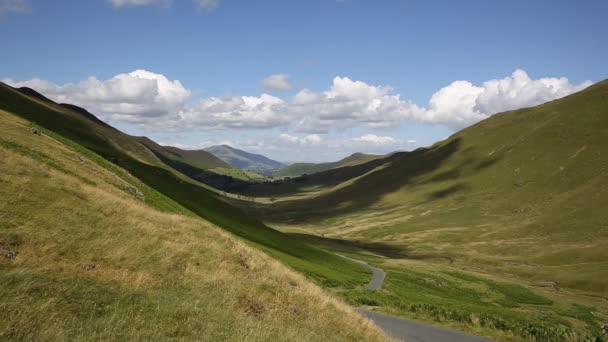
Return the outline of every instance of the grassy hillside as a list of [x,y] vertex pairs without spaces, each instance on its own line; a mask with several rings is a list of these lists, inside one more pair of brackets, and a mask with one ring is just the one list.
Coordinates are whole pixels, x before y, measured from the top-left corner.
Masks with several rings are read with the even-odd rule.
[[[114,129],[98,123],[79,113],[67,110],[63,107],[24,95],[5,85],[0,85],[0,108],[24,118],[99,155],[104,159],[126,170],[146,185],[199,216],[242,238],[276,258],[324,285],[351,288],[366,282],[369,274],[368,270],[333,254],[303,243],[298,240],[269,228],[250,216],[220,200],[217,194],[171,167],[176,165],[192,171],[194,166],[178,163],[165,164],[160,158],[163,155],[150,151],[151,141],[129,136]],[[152,205],[156,204],[154,198],[146,199]]]
[[266,177],[253,172],[232,167],[232,166],[208,152],[204,150],[185,150],[170,146],[164,146],[162,147],[178,160],[189,164],[203,170],[207,170],[218,175],[227,176],[238,180],[254,182],[266,181]]
[[322,163],[297,163],[291,164],[273,173],[273,176],[278,177],[295,177],[307,174],[311,174],[320,172],[340,167],[356,165],[384,157],[380,155],[374,155],[359,153],[355,153],[336,162]]
[[225,168],[230,168],[230,165],[218,158],[212,154],[203,150],[185,150],[170,146],[163,146],[163,148],[178,158],[202,169]]
[[291,178],[286,178],[272,181],[253,183],[239,189],[236,191],[249,196],[266,197],[273,197],[273,201],[278,200],[284,201],[294,197],[309,197],[330,189],[345,182],[361,176],[378,168],[384,167],[400,157],[403,152],[399,152],[380,158],[374,158],[369,161],[363,161],[359,163],[351,161],[347,165],[307,175]]
[[[282,201],[258,209],[270,222],[295,235],[331,249],[346,249],[369,257],[371,262],[388,269],[388,283],[383,293],[353,295],[353,301],[378,303],[390,311],[438,320],[464,321],[472,329],[480,326],[479,317],[489,312],[515,326],[550,323],[551,329],[572,329],[584,333],[596,331],[599,324],[608,320],[608,210],[608,98],[608,82],[604,81],[576,94],[540,106],[502,113],[468,128],[429,148],[401,154],[390,163],[314,196]],[[412,286],[415,282],[434,284],[432,295],[425,296],[422,288],[414,293]],[[491,323],[500,330],[520,330],[497,323]],[[474,289],[469,294],[457,293],[455,287]],[[494,283],[507,284],[508,294]],[[479,318],[471,321],[471,313]]]
[[267,175],[271,173],[275,170],[284,166],[284,164],[259,154],[254,154],[225,145],[218,145],[205,148],[205,151],[209,152],[234,167],[240,169],[253,171],[260,174]]
[[[231,236],[140,181],[128,172],[84,148],[35,125],[37,134],[32,133],[32,123],[0,110],[0,293],[0,341],[87,341],[91,340],[140,341],[168,340],[191,341],[300,341],[387,340],[379,331],[345,305],[329,296],[302,276]],[[31,110],[40,110],[32,104]]]

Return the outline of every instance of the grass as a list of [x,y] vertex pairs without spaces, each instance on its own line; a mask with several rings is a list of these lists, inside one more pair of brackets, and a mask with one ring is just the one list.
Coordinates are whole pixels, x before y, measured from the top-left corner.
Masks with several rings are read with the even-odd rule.
[[117,166],[126,170],[141,183],[168,198],[187,210],[240,237],[274,257],[308,276],[324,286],[352,288],[366,282],[369,271],[359,265],[317,248],[310,246],[266,226],[242,211],[227,204],[218,198],[216,193],[164,163],[150,151],[160,147],[152,142],[129,136],[109,127],[103,126],[75,112],[69,111],[52,103],[42,102],[20,94],[7,86],[0,86],[0,105],[5,109],[33,122],[38,126],[91,151]]
[[[347,241],[339,248],[352,248],[361,255],[383,256],[382,263],[387,269],[387,289],[393,292],[393,297],[385,297],[382,306],[412,316],[411,310],[400,310],[397,304],[404,299],[408,305],[427,303],[437,307],[436,311],[459,309],[449,302],[461,295],[420,283],[418,292],[437,293],[416,303],[409,290],[416,275],[394,265],[419,269],[428,279],[436,270],[481,273],[495,282],[466,281],[481,297],[469,299],[478,306],[464,312],[483,313],[489,300],[501,309],[493,313],[495,317],[515,322],[521,316],[526,325],[545,326],[541,331],[566,329],[582,336],[596,334],[598,324],[608,321],[608,197],[608,139],[608,81],[603,81],[581,92],[537,107],[502,113],[468,128],[433,146],[391,156],[391,161],[376,160],[379,166],[339,179],[340,169],[330,170],[340,182],[326,184],[315,192],[307,194],[300,190],[319,185],[315,178],[300,180],[299,185],[283,189],[284,199],[270,202],[265,199],[241,203],[270,225],[286,231],[305,231],[299,236],[324,248],[336,249],[335,240]],[[590,309],[597,319],[592,323],[571,314],[577,304]],[[401,252],[388,254],[372,246],[384,246]],[[495,337],[509,339],[497,331]],[[260,196],[268,196],[270,192],[260,191]],[[463,329],[477,329],[473,324]],[[512,328],[527,335],[522,328]]]
[[[330,296],[307,279],[173,201],[118,166],[112,164],[85,148],[74,143],[65,144],[43,128],[38,136],[31,133],[31,123],[0,110],[0,250],[0,340],[20,341],[37,340],[181,340],[298,341],[387,340],[383,334],[341,302]],[[16,253],[14,258],[5,257],[7,252]]]

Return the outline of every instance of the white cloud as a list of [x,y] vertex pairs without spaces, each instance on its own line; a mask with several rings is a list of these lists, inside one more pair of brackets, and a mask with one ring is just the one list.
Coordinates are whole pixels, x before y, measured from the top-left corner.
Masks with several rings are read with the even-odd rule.
[[7,14],[12,12],[17,13],[22,13],[29,12],[30,9],[28,0],[0,0],[0,18]]
[[108,80],[99,80],[93,76],[77,83],[70,83],[63,85],[58,85],[48,81],[37,79],[21,82],[8,79],[2,81],[16,87],[30,87],[42,93],[57,102],[76,104],[83,107],[105,119],[110,118],[114,120],[141,123],[146,123],[149,119],[169,115],[175,110],[181,107],[191,94],[189,90],[183,87],[179,80],[172,81],[163,75],[143,70],[137,70],[127,74],[119,74]]
[[270,91],[274,90],[285,91],[291,89],[291,85],[289,82],[289,74],[273,74],[261,81],[261,86],[265,89]]
[[228,95],[220,97],[210,97],[202,100],[194,106],[185,108],[181,110],[167,123],[161,123],[162,127],[177,131],[186,130],[223,129],[256,128],[261,129],[274,127],[287,124],[289,121],[289,117],[285,115],[281,115],[282,109],[286,105],[284,101],[276,97],[267,94],[263,94],[259,97],[251,96]]
[[328,128],[349,126],[359,124],[363,124],[373,128],[380,128],[391,127],[403,121],[421,109],[414,104],[400,99],[400,95],[390,95],[391,88],[387,86],[373,86],[361,81],[354,81],[346,77],[336,77],[328,90],[322,93],[317,93],[305,88],[297,93],[292,100],[290,110],[295,116],[302,118],[297,126],[297,131],[308,132],[324,132]]
[[508,77],[486,81],[480,87],[466,81],[456,81],[448,86],[441,89],[431,97],[430,104],[428,109],[413,117],[419,121],[441,123],[446,124],[455,129],[460,129],[484,119],[499,112],[527,107],[535,106],[549,101],[563,97],[588,87],[593,82],[587,81],[577,85],[572,84],[565,78],[541,78],[533,81],[524,70],[517,69]]
[[113,6],[118,8],[123,7],[145,6],[152,5],[166,5],[166,6],[170,5],[172,0],[109,0],[109,1]]
[[330,87],[325,92],[318,92],[308,89],[301,90],[290,99],[283,99],[267,94],[256,96],[228,95],[203,98],[193,103],[186,103],[192,92],[176,80],[169,80],[166,76],[143,70],[138,70],[127,74],[119,74],[108,80],[99,80],[94,77],[75,83],[60,85],[41,79],[19,82],[12,80],[4,81],[14,86],[28,86],[59,102],[67,102],[83,106],[103,118],[140,124],[143,128],[161,131],[190,131],[214,129],[263,129],[277,127],[289,127],[295,132],[308,134],[314,136],[331,130],[356,126],[366,126],[372,128],[387,128],[396,127],[405,122],[422,122],[444,124],[455,130],[465,127],[501,111],[536,105],[568,95],[589,86],[592,82],[585,82],[578,85],[571,84],[566,78],[548,78],[532,79],[522,70],[516,70],[511,76],[487,81],[478,86],[466,81],[456,81],[433,94],[427,107],[419,106],[409,101],[404,100],[389,87],[374,85],[344,77],[335,77]]
[[380,136],[373,134],[362,135],[361,137],[352,139],[351,141],[356,144],[360,144],[381,145],[388,145],[397,144],[398,142],[399,141],[394,138],[389,136]]
[[308,146],[319,146],[323,140],[320,135],[316,134],[311,134],[301,137],[296,136],[288,134],[281,134],[277,139],[280,143],[285,144],[291,145]]
[[201,9],[210,11],[218,7],[219,3],[219,0],[194,0],[194,1]]

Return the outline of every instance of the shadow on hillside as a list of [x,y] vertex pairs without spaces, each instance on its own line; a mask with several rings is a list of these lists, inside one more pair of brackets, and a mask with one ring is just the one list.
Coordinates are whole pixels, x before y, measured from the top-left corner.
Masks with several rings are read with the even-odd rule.
[[288,233],[286,234],[300,240],[305,241],[312,245],[328,249],[345,252],[367,251],[383,257],[395,259],[426,259],[437,258],[437,256],[418,254],[413,253],[413,251],[407,247],[394,245],[380,242],[371,242],[324,237],[320,236],[301,233]]
[[[446,160],[459,150],[462,143],[462,138],[456,138],[445,143],[429,148],[402,153],[386,167],[356,180],[350,185],[329,193],[317,197],[283,202],[276,205],[260,214],[270,221],[295,223],[302,222],[317,222],[328,217],[356,212],[366,208],[380,200],[387,194],[397,191],[403,187],[415,183],[419,185],[426,183],[451,180],[460,176],[460,169],[453,169],[442,173],[422,182],[415,182],[418,177],[432,172],[441,167]],[[436,194],[438,198],[449,195],[450,191]]]
[[464,184],[466,183],[458,183],[441,190],[435,191],[429,194],[426,202],[442,199],[459,192],[470,190],[471,186]]
[[239,193],[249,196],[257,196],[270,197],[275,196],[279,197],[292,195],[296,193],[308,192],[311,188],[315,190],[329,188],[351,179],[358,177],[376,168],[394,161],[406,153],[401,152],[393,154],[384,158],[372,160],[364,163],[331,169],[311,174],[305,174],[301,176],[292,178],[288,177],[284,179],[271,182],[253,183]]

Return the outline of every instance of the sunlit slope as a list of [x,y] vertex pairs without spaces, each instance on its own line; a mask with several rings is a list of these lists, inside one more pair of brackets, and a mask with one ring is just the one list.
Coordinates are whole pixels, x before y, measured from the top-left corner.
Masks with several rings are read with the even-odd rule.
[[178,340],[183,341],[304,341],[383,340],[383,335],[344,305],[331,298],[303,277],[188,211],[123,170],[78,145],[53,137],[50,132],[38,127],[33,135],[31,123],[0,110],[0,283],[0,340],[61,341],[125,340],[154,341]]
[[404,154],[387,166],[314,198],[281,203],[274,206],[269,221],[307,223],[327,234],[369,241],[384,241],[408,246],[414,250],[449,255],[459,262],[465,262],[519,275],[531,281],[554,280],[564,287],[608,295],[608,177],[608,81],[603,81],[579,93],[537,107],[501,113],[460,132],[433,147]]
[[129,136],[78,113],[52,103],[44,102],[22,94],[5,85],[0,85],[0,108],[22,117],[75,142],[96,153],[106,160],[125,169],[145,184],[201,217],[249,241],[273,256],[326,285],[350,287],[366,282],[369,272],[358,265],[320,249],[314,248],[265,226],[252,217],[220,200],[217,195],[163,162],[160,157],[148,148],[152,143],[143,144],[141,138]]

